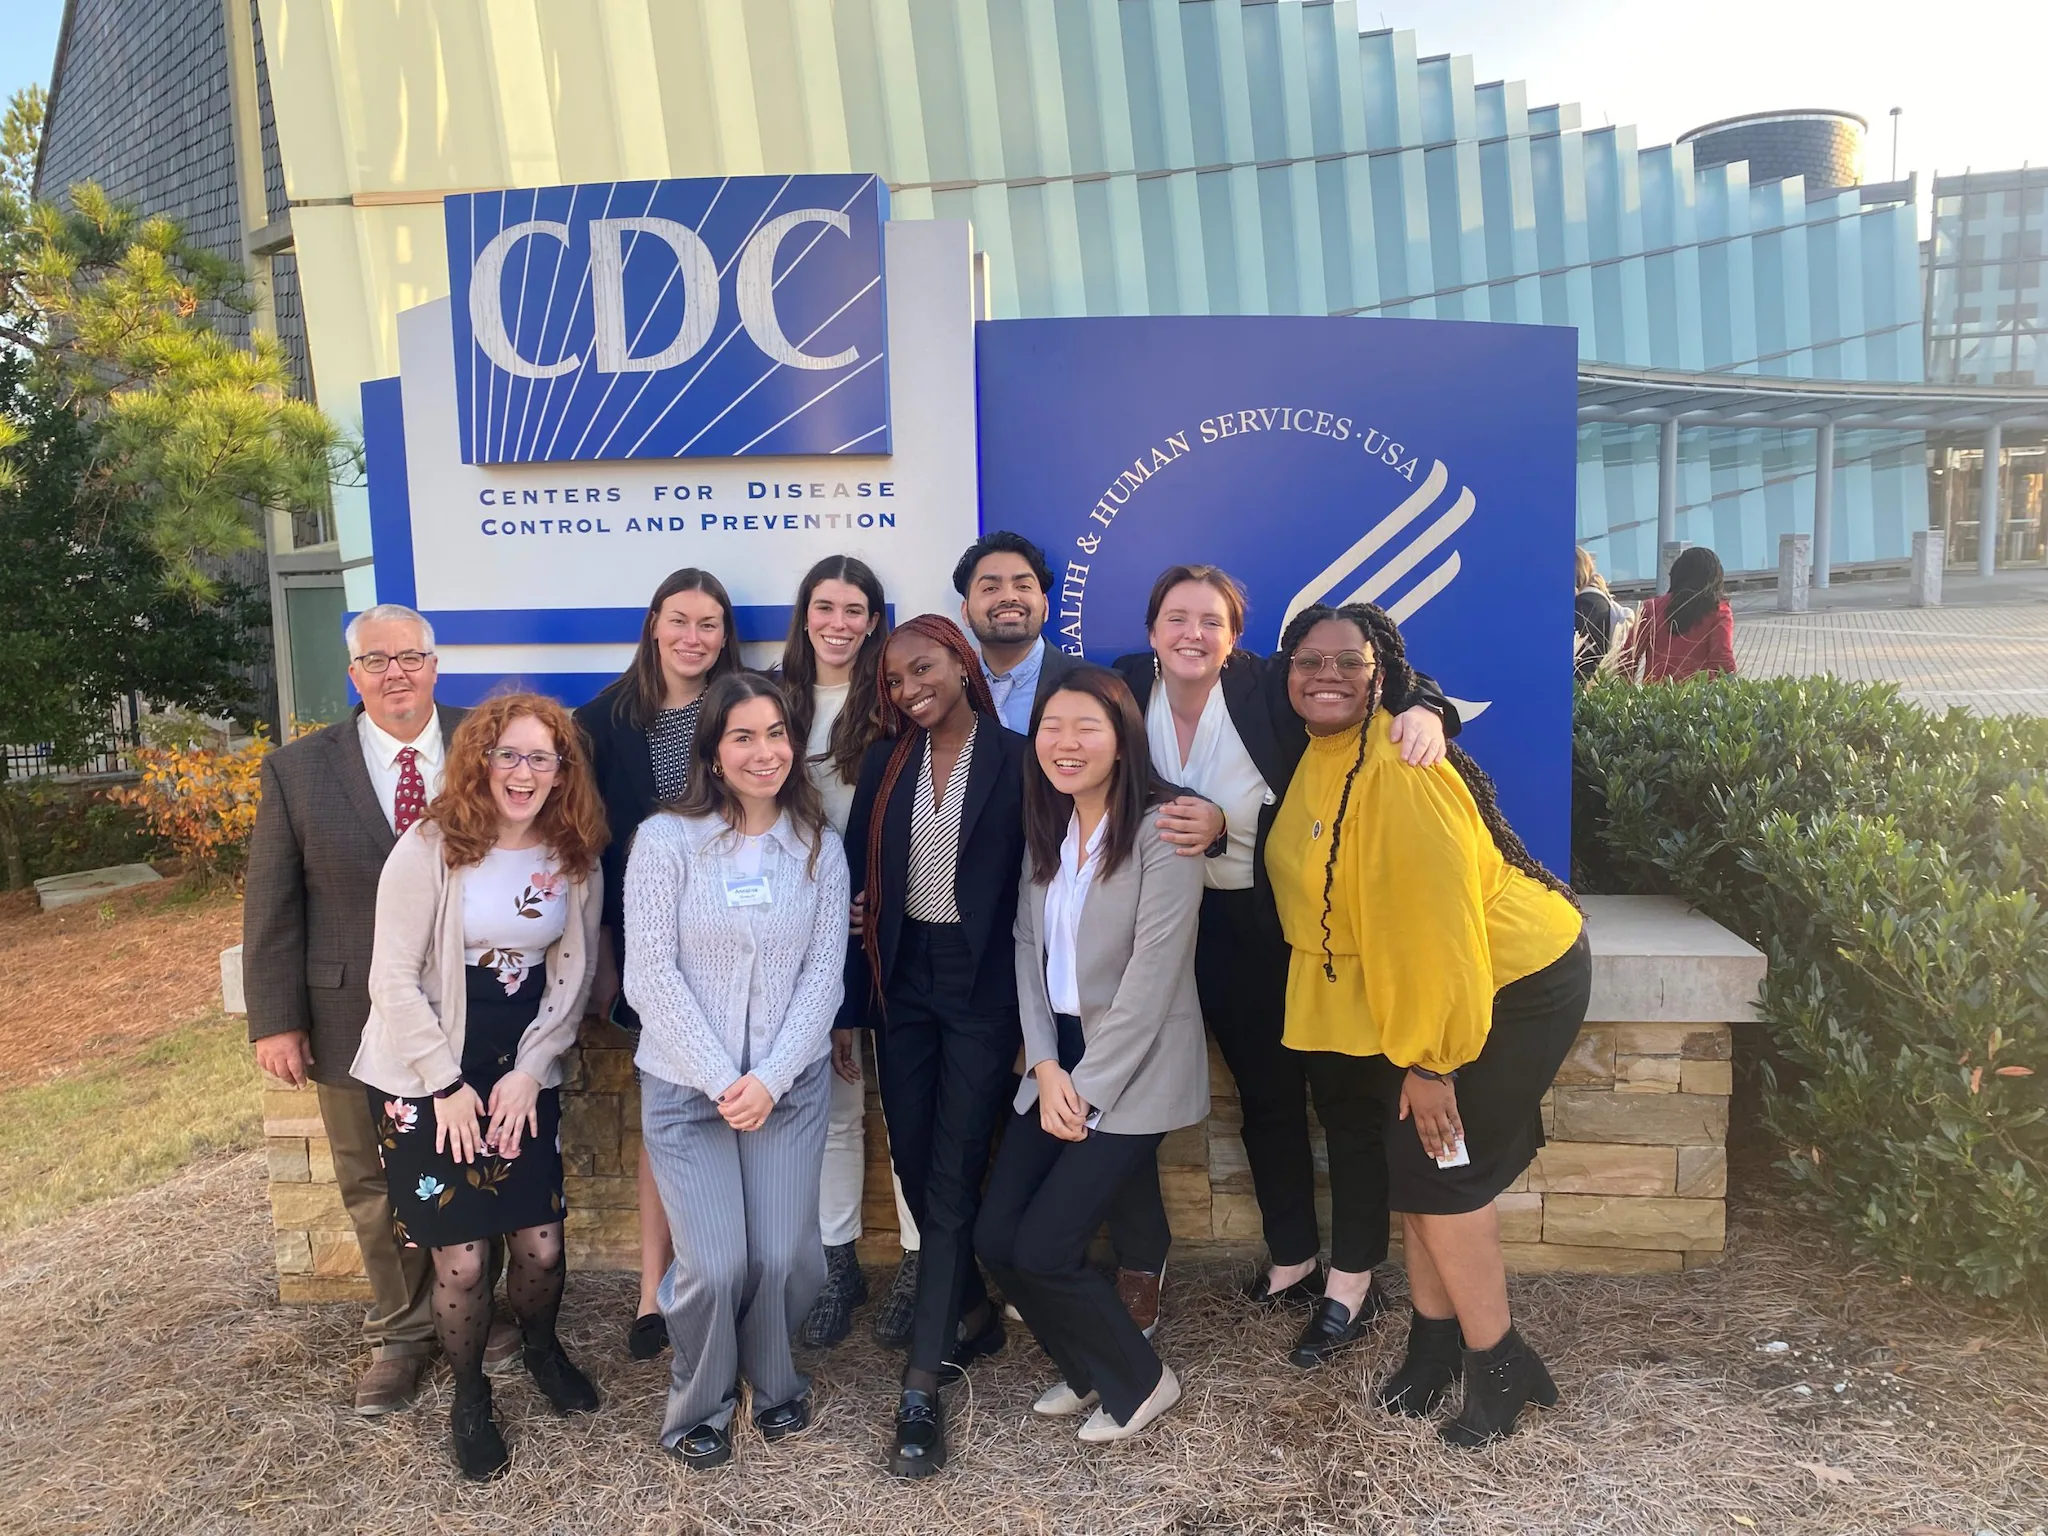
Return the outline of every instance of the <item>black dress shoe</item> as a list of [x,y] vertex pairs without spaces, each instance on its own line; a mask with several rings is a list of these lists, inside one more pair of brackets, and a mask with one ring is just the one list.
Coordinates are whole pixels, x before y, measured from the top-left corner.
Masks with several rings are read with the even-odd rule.
[[895,1417],[894,1439],[886,1466],[891,1475],[904,1478],[919,1478],[935,1474],[946,1466],[947,1454],[942,1407],[936,1395],[907,1387],[902,1393]]
[[700,1424],[690,1429],[671,1449],[691,1470],[708,1470],[725,1464],[731,1460],[733,1453],[729,1429],[708,1424]]
[[966,1367],[978,1359],[993,1356],[1001,1352],[1006,1343],[1006,1333],[1000,1313],[991,1305],[989,1320],[979,1333],[970,1338],[959,1339],[943,1360],[938,1374],[942,1384],[951,1385],[964,1379]]
[[670,1345],[664,1316],[657,1311],[638,1316],[628,1332],[628,1346],[631,1357],[636,1360],[651,1360]]
[[1289,1363],[1302,1368],[1312,1368],[1322,1364],[1343,1347],[1360,1339],[1385,1312],[1385,1302],[1378,1286],[1368,1291],[1355,1318],[1344,1304],[1326,1296],[1319,1301],[1315,1311],[1287,1356]]
[[1321,1298],[1325,1282],[1324,1272],[1319,1263],[1308,1275],[1276,1292],[1269,1288],[1268,1272],[1257,1273],[1241,1290],[1240,1294],[1255,1305],[1268,1308],[1297,1305],[1311,1308]]
[[811,1420],[811,1400],[808,1394],[775,1406],[756,1416],[754,1421],[764,1440],[772,1442],[797,1433],[809,1427]]
[[524,1348],[524,1362],[538,1388],[558,1414],[594,1413],[601,1406],[599,1394],[587,1376],[569,1358],[556,1337],[551,1336],[540,1343],[527,1343]]

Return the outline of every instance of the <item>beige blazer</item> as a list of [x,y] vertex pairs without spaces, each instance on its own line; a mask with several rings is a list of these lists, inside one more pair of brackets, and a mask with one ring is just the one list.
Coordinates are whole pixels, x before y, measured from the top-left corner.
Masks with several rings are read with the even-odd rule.
[[[446,1087],[460,1076],[465,1037],[464,870],[447,867],[439,826],[422,820],[399,838],[383,868],[377,890],[373,945],[368,978],[370,1010],[351,1072],[358,1081],[395,1096],[422,1097]],[[563,1054],[575,1040],[594,968],[603,893],[598,879],[583,877],[569,880],[565,934],[546,952],[547,980],[539,1012],[522,1034],[514,1066],[548,1088],[560,1086]]]
[[[1097,1126],[1106,1134],[1159,1134],[1203,1121],[1210,1112],[1207,1047],[1193,967],[1198,915],[1204,887],[1202,860],[1180,856],[1156,835],[1147,814],[1131,857],[1113,873],[1091,881],[1078,925],[1076,967],[1085,1053],[1071,1078],[1083,1101],[1102,1114]],[[1034,1108],[1039,1092],[1031,1071],[1040,1061],[1057,1060],[1056,1030],[1046,982],[1042,934],[1046,887],[1034,882],[1027,858],[1014,928],[1026,1075],[1014,1102],[1019,1113]]]

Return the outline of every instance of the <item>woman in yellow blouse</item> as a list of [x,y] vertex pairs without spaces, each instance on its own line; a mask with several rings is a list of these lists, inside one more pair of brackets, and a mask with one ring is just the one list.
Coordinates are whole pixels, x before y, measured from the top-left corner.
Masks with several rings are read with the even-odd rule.
[[1406,1360],[1375,1392],[1388,1411],[1427,1417],[1463,1370],[1462,1411],[1440,1431],[1451,1445],[1474,1446],[1510,1433],[1525,1402],[1554,1405],[1557,1392],[1542,1362],[1512,1327],[1494,1198],[1526,1168],[1544,1139],[1538,1106],[1584,1022],[1592,970],[1580,912],[1570,890],[1536,862],[1499,814],[1490,779],[1459,749],[1429,770],[1404,768],[1377,702],[1407,682],[1400,632],[1377,606],[1313,607],[1294,618],[1282,640],[1290,700],[1311,738],[1267,842],[1268,867],[1291,954],[1284,1041],[1304,1057],[1332,1145],[1333,1225],[1345,1219],[1340,1164],[1356,1165],[1357,1143],[1383,1139],[1391,1208],[1402,1213],[1413,1310]]

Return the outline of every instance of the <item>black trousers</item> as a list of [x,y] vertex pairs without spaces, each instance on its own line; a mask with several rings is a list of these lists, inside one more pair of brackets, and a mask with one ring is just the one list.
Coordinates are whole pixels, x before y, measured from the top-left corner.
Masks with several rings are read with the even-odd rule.
[[887,995],[885,1020],[876,1031],[879,1084],[893,1163],[923,1242],[908,1366],[936,1373],[956,1336],[960,1318],[986,1300],[972,1242],[991,1145],[1015,1089],[1014,1065],[1022,1040],[1015,1013],[992,1018],[970,1014],[967,1005],[974,979],[967,945],[956,925],[908,922]]
[[[1238,1088],[1243,1113],[1242,1137],[1272,1263],[1289,1266],[1313,1259],[1321,1249],[1303,1057],[1281,1044],[1290,951],[1283,938],[1259,919],[1253,891],[1206,890],[1200,909],[1195,971],[1203,1014]],[[1162,1269],[1170,1239],[1155,1167],[1139,1170],[1109,1213],[1109,1232],[1122,1267],[1157,1273]]]
[[974,1238],[981,1257],[1075,1393],[1099,1392],[1103,1406],[1121,1423],[1126,1422],[1160,1382],[1162,1363],[1117,1296],[1112,1278],[1088,1262],[1087,1247],[1120,1191],[1140,1168],[1155,1168],[1161,1134],[1120,1135],[1092,1132],[1081,1142],[1064,1141],[1044,1131],[1037,1107],[1010,1117],[983,1200]]
[[1383,1056],[1361,1057],[1332,1052],[1296,1052],[1303,1065],[1326,1140],[1332,1208],[1330,1262],[1335,1269],[1359,1273],[1386,1260],[1389,1243],[1390,1180],[1384,1128],[1398,1111],[1398,1100],[1387,1103]]

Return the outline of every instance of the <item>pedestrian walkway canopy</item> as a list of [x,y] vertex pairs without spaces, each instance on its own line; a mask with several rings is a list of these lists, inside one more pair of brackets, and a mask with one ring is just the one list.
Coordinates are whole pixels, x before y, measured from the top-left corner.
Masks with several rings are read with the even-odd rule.
[[1678,431],[1687,427],[1811,429],[1817,433],[1812,563],[1815,585],[1825,587],[1830,581],[1835,432],[1839,429],[1960,432],[1981,431],[1987,470],[1980,483],[1980,574],[1993,574],[2001,509],[2000,460],[2005,430],[2048,430],[2048,389],[1790,378],[1751,374],[1680,372],[1582,363],[1578,374],[1578,420],[1583,424],[1654,425],[1659,426],[1658,537],[1660,551],[1676,542]]

